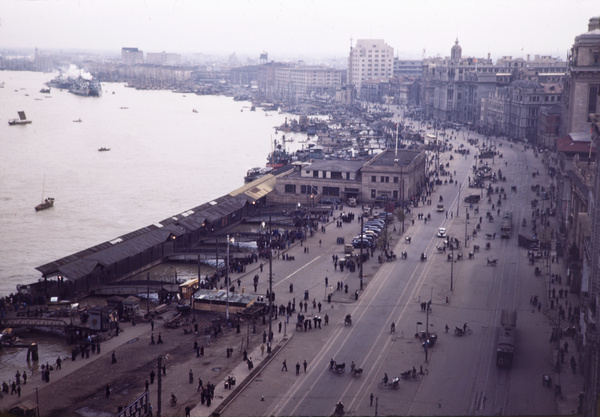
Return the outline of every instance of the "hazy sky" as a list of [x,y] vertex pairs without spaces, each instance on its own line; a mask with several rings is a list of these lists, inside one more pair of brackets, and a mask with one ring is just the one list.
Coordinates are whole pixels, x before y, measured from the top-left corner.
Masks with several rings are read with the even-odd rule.
[[114,50],[118,55],[122,46],[137,47],[146,52],[194,52],[225,55],[235,52],[240,56],[256,56],[265,50],[275,60],[293,57],[324,57],[339,58],[347,56],[351,39],[383,39],[394,48],[396,57],[416,59],[432,56],[448,56],[457,36],[465,56],[485,57],[489,51],[494,59],[504,55],[521,56],[540,54],[556,56],[564,59],[576,36],[587,31],[588,18],[600,15],[600,1],[594,0],[261,0],[0,0],[0,48],[89,49]]

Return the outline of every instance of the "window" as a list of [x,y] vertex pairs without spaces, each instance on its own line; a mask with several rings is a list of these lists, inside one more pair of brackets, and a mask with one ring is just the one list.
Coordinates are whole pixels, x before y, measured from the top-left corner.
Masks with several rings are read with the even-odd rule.
[[371,182],[376,182],[376,176],[371,176]]
[[319,176],[319,171],[317,170],[313,170],[313,176],[314,178],[318,178]]
[[341,172],[331,172],[330,175],[331,175],[331,179],[343,179],[342,174]]
[[385,177],[383,176],[380,177],[380,182],[383,182],[381,183],[385,182]]
[[339,197],[340,193],[339,192],[339,187],[323,187],[323,195],[328,196],[330,196]]
[[285,184],[285,193],[288,194],[296,194],[296,185],[294,184]]
[[371,192],[371,198],[374,199],[376,198],[376,190],[372,189]]
[[301,185],[301,188],[300,193],[303,194],[308,194],[317,195],[318,193],[318,188],[317,186],[305,185]]
[[395,176],[394,178],[393,176],[393,182],[397,184],[399,182],[399,178]]
[[398,199],[398,190],[393,190],[393,199],[396,200]]
[[[596,113],[597,107],[598,94],[599,86],[597,85],[590,85],[589,90],[588,107],[588,111],[586,112],[589,114],[587,115]],[[591,121],[588,116],[588,122],[592,122]]]

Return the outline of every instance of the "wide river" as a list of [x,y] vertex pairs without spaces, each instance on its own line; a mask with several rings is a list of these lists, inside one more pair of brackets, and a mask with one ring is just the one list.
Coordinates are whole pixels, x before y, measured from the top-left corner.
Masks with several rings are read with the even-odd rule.
[[[81,97],[54,88],[49,95],[39,91],[57,74],[3,71],[0,77],[0,132],[0,296],[15,292],[17,284],[30,283],[42,278],[36,267],[106,241],[177,214],[226,194],[243,185],[243,178],[249,167],[264,166],[273,139],[280,138],[273,128],[282,124],[288,115],[276,112],[250,111],[250,102],[235,102],[231,97],[186,95],[165,91],[140,91],[115,83],[104,83],[102,98]],[[24,110],[33,124],[9,127],[7,120],[17,118],[19,110]],[[39,212],[33,210],[43,197],[55,197],[54,208]],[[111,148],[109,152],[98,152],[101,147]],[[296,141],[292,150],[302,146]]]

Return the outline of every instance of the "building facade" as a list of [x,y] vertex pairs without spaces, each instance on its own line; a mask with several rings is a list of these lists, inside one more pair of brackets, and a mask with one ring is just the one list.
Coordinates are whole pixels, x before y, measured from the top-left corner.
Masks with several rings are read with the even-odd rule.
[[564,89],[565,93],[563,101],[565,114],[563,118],[566,122],[563,134],[574,132],[590,131],[591,122],[588,115],[600,112],[600,18],[590,18],[587,32],[576,37],[570,55],[568,64],[569,72]]
[[143,52],[137,48],[129,47],[123,47],[121,51],[121,61],[123,65],[133,65],[140,64],[144,63],[144,59]]
[[278,176],[274,193],[269,194],[268,202],[295,204],[316,204],[323,198],[338,198],[344,202],[349,198],[356,198],[359,203],[374,203],[386,200],[400,204],[409,202],[423,189],[426,179],[425,164],[425,152],[417,150],[399,150],[397,154],[392,150],[388,149],[366,161],[326,160],[315,161],[307,164],[298,164],[294,170],[284,175]]
[[163,52],[156,53],[148,52],[146,56],[146,62],[149,64],[168,66],[181,65],[181,55],[174,53],[169,53],[162,51]]
[[393,76],[394,66],[394,48],[386,44],[384,40],[380,39],[374,39],[364,40],[357,40],[355,47],[351,47],[348,63],[348,84],[352,85],[356,88],[357,92],[361,92],[361,84],[366,81],[381,80],[387,80]]

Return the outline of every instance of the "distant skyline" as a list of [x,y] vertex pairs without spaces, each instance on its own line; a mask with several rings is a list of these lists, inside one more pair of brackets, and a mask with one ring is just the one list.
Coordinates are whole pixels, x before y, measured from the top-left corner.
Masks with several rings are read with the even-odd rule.
[[455,40],[459,40],[464,56],[485,57],[490,53],[493,60],[508,55],[519,57],[549,55],[565,60],[576,36],[587,31],[589,18],[600,15],[599,0],[371,0],[134,0],[3,0],[0,5],[0,49],[19,48],[102,50],[119,54],[122,47],[137,47],[145,52],[164,51],[185,54],[196,53],[226,56],[235,53],[240,57],[258,57],[261,52],[268,52],[270,60],[311,59],[327,60],[347,57],[351,43],[359,39],[385,39],[400,59],[419,59],[425,57],[448,56]]

